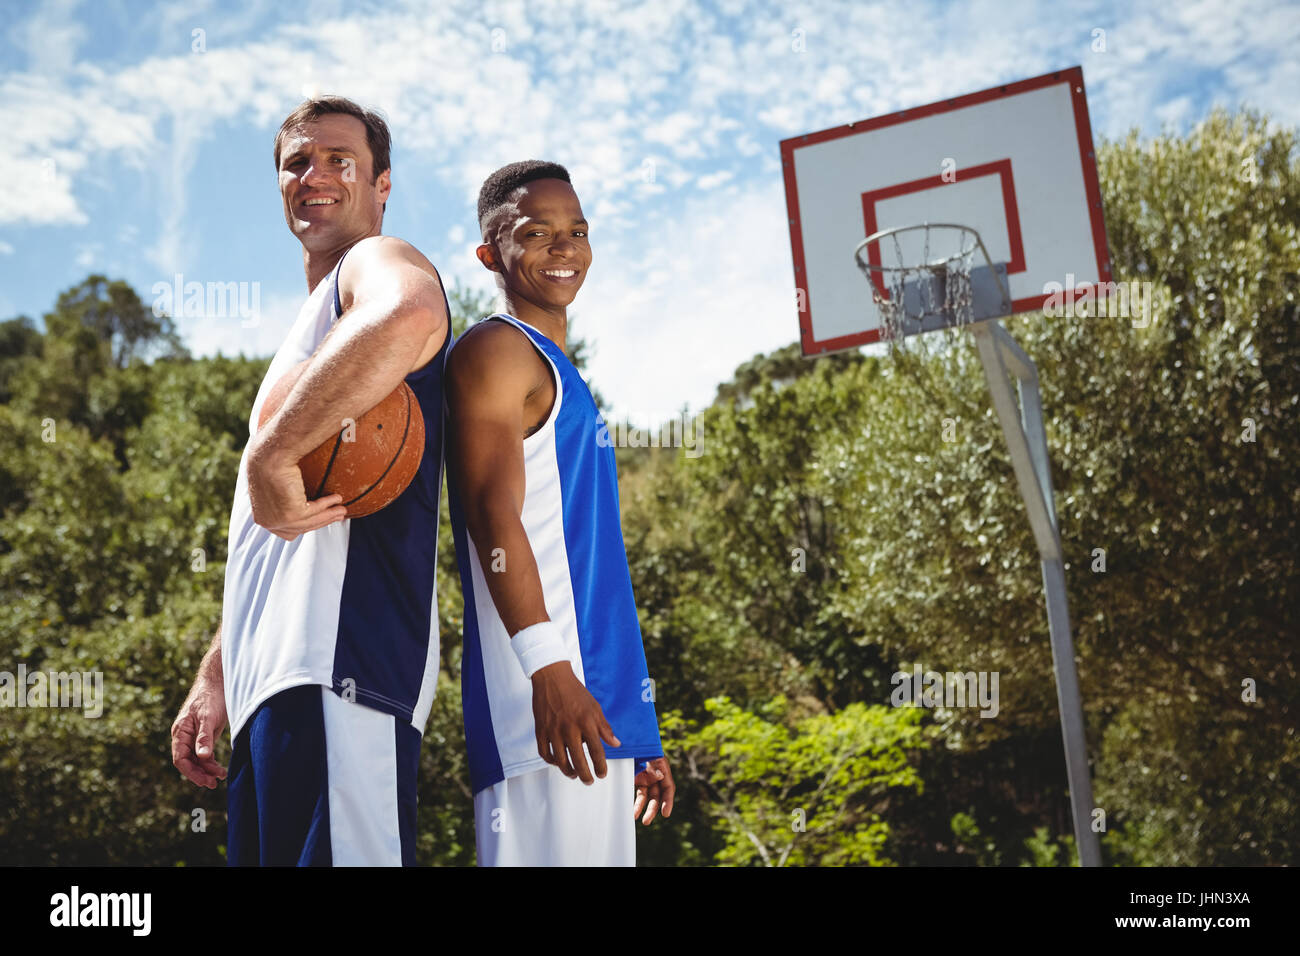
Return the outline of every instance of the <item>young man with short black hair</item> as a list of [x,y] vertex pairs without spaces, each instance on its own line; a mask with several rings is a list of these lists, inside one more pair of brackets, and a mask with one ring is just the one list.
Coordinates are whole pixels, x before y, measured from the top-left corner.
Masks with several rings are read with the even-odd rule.
[[564,167],[532,160],[503,167],[485,181],[478,202],[483,241],[476,253],[505,294],[507,310],[469,329],[447,354],[446,392],[451,513],[465,601],[465,640],[462,686],[480,865],[635,865],[635,817],[646,823],[671,813],[675,788],[661,742],[621,531],[614,455],[603,420],[582,378],[566,356],[567,310],[585,279],[592,258],[585,217]]

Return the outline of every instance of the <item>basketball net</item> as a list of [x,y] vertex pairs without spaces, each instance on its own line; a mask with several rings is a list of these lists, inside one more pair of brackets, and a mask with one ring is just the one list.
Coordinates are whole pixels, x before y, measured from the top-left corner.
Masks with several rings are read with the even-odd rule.
[[969,325],[973,320],[971,273],[974,253],[980,246],[979,235],[972,229],[957,224],[926,224],[898,227],[877,232],[860,243],[855,251],[855,261],[870,283],[873,301],[881,317],[881,338],[889,344],[891,353],[898,353],[907,341],[926,338],[918,333],[942,328],[954,329]]

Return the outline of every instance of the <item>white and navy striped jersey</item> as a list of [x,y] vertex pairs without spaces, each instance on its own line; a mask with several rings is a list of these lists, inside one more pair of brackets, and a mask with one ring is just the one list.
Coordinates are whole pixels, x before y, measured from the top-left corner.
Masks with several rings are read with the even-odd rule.
[[[443,375],[448,342],[429,363],[404,378],[418,400],[425,422],[425,447],[419,471],[405,491],[384,509],[366,517],[346,519],[286,541],[253,522],[247,482],[247,449],[241,461],[230,522],[223,609],[223,671],[232,740],[261,702],[286,688],[315,683],[425,730],[439,671],[439,639],[436,594],[437,535],[443,460]],[[341,313],[336,283],[346,256],[312,292],[262,382],[250,416],[250,436],[256,432],[260,410],[269,390],[288,369],[311,356]]]
[[[566,642],[574,673],[599,703],[622,747],[605,746],[607,758],[654,759],[663,753],[621,529],[615,456],[603,419],[584,381],[560,348],[538,330],[509,315],[495,314],[488,319],[509,322],[528,338],[552,370],[557,389],[551,413],[539,430],[523,439],[526,487],[521,519],[536,560],[548,615]],[[532,706],[532,687],[509,643],[510,638],[491,597],[477,551],[467,531],[462,502],[454,481],[449,479],[450,508],[465,606],[462,697],[472,788],[475,793],[502,780],[548,766],[538,754]]]

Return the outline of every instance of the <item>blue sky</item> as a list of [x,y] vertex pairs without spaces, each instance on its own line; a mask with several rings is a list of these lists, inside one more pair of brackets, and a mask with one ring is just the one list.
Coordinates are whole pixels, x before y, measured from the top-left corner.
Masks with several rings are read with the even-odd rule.
[[416,243],[451,282],[493,289],[476,258],[474,201],[484,175],[521,157],[551,159],[568,165],[592,226],[593,268],[572,312],[574,330],[594,344],[593,380],[617,412],[647,420],[705,406],[738,363],[798,338],[778,142],[787,137],[926,103],[1076,64],[1083,66],[1095,138],[1194,126],[1214,105],[1258,107],[1283,126],[1300,126],[1300,8],[1289,2],[1036,3],[692,2],[327,2],[0,2],[0,126],[8,143],[0,158],[0,317],[44,314],[60,292],[95,271],[129,281],[148,303],[157,281],[258,282],[261,317],[252,327],[236,318],[181,319],[181,331],[195,353],[272,354],[306,294],[299,248],[284,225],[270,151],[281,118],[312,90],[346,95],[385,112],[394,133],[393,192],[383,229]]

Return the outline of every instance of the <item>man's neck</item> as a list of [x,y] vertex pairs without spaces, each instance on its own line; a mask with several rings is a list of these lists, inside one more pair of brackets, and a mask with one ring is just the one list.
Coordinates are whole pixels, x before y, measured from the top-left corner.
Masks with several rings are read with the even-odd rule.
[[309,293],[315,290],[321,280],[328,276],[348,250],[363,239],[382,234],[376,229],[375,231],[349,239],[340,245],[326,250],[311,250],[304,246],[303,257],[304,268]]
[[507,293],[506,298],[507,311],[516,318],[539,330],[567,354],[567,309],[552,310],[544,309],[522,299]]

